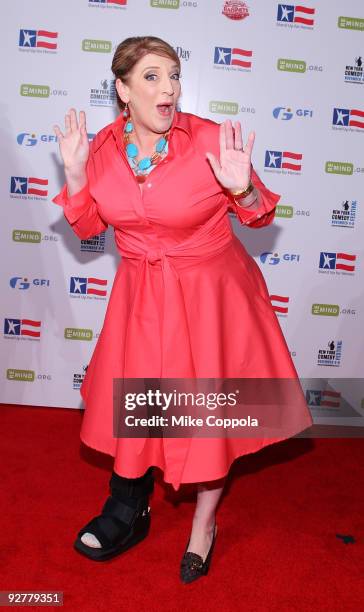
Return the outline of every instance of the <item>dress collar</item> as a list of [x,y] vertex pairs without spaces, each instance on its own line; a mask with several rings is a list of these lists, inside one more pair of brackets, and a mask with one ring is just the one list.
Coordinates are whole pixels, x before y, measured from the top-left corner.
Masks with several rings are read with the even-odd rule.
[[[123,117],[122,113],[120,113],[114,122],[108,125],[100,136],[98,136],[98,141],[95,145],[94,152],[96,152],[104,143],[112,133],[118,142],[122,142],[123,129],[127,119]],[[191,122],[188,113],[175,111],[171,126],[171,136],[175,129],[184,131],[189,137],[192,140]]]

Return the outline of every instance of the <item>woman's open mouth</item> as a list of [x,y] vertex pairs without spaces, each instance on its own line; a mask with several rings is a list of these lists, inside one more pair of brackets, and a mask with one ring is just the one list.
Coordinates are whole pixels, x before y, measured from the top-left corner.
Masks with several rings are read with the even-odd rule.
[[165,103],[167,104],[159,104],[157,105],[157,109],[160,115],[166,117],[172,116],[171,115],[173,111],[173,104],[169,103],[170,104]]

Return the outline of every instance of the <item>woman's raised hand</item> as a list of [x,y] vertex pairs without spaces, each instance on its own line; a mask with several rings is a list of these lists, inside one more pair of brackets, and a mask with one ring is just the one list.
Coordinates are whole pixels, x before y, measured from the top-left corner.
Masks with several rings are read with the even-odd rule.
[[220,161],[210,152],[206,153],[208,160],[217,179],[226,189],[233,190],[245,189],[249,184],[251,173],[251,155],[255,137],[255,132],[250,132],[245,148],[243,148],[242,131],[240,122],[236,121],[234,131],[230,120],[227,120],[220,125]]
[[58,125],[54,125],[54,131],[59,141],[60,151],[66,171],[78,173],[84,171],[89,155],[89,144],[86,126],[86,116],[84,111],[80,111],[79,116],[79,123],[77,120],[77,114],[75,109],[71,108],[65,116],[65,134],[63,134]]

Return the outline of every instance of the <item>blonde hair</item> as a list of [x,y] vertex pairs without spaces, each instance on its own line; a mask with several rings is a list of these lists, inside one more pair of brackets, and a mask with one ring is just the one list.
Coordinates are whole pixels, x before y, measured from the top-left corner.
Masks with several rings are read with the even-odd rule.
[[[137,62],[144,56],[149,53],[153,53],[160,56],[169,58],[176,62],[180,70],[181,67],[179,58],[173,47],[165,41],[157,37],[151,36],[145,36],[141,37],[130,37],[122,41],[117,47],[113,57],[111,68],[115,78],[121,80],[128,85],[128,78],[131,71]],[[120,98],[116,91],[118,105],[121,110],[125,109],[125,104]]]

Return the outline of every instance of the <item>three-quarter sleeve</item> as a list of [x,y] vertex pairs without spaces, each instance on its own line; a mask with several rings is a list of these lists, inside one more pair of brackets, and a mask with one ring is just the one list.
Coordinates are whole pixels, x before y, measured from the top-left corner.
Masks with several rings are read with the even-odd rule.
[[235,200],[234,197],[229,194],[230,204],[233,211],[238,217],[241,223],[253,228],[258,228],[266,226],[272,223],[275,215],[275,208],[281,196],[271,191],[266,187],[252,167],[251,176],[251,180],[254,186],[260,192],[260,206],[253,210],[238,205]]
[[69,197],[67,187],[67,183],[64,184],[60,192],[51,200],[56,204],[62,206],[65,217],[75,233],[81,239],[88,239],[98,234],[107,229],[108,223],[102,219],[98,211],[97,203],[90,192],[90,180],[92,180],[94,169],[94,161],[92,149],[90,151],[89,159],[86,166],[87,182],[85,186],[78,192]]

